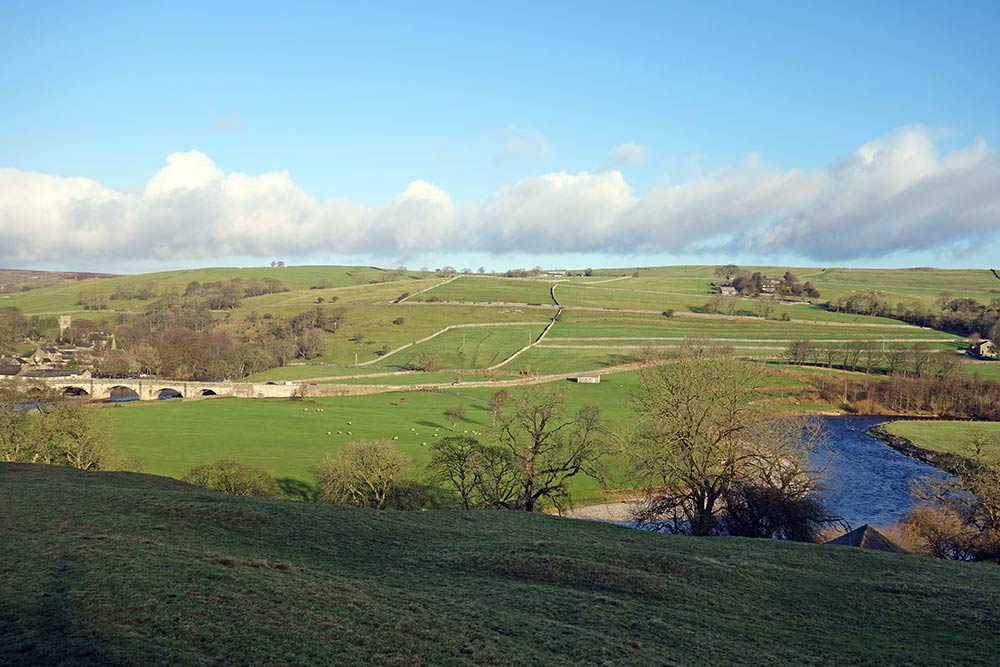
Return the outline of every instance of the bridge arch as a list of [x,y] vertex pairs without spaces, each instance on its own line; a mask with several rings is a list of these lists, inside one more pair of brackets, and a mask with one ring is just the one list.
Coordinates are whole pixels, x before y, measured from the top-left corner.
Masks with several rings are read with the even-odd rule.
[[156,396],[157,400],[165,400],[177,398],[183,398],[183,394],[179,391],[170,387],[161,388],[158,392]]
[[217,396],[218,394],[214,390],[206,388],[201,390],[200,393],[201,396]]
[[62,393],[64,396],[71,397],[89,397],[91,393],[82,387],[69,385],[63,388]]
[[122,385],[117,385],[110,388],[109,393],[109,402],[127,402],[140,400],[139,394],[132,388]]

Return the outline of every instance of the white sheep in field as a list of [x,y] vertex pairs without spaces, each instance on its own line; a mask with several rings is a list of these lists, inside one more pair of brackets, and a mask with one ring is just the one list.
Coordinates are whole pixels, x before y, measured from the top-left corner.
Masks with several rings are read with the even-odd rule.
[[352,435],[352,433],[353,432],[349,431],[348,430],[347,435]]
[[399,436],[395,436],[391,439],[396,440],[400,439],[397,437]]
[[343,432],[342,431],[338,431],[337,433],[338,435],[342,435]]
[[329,432],[326,432],[326,435],[329,436],[331,435],[331,432],[327,431]]
[[347,425],[352,425],[352,422],[351,421],[347,421]]

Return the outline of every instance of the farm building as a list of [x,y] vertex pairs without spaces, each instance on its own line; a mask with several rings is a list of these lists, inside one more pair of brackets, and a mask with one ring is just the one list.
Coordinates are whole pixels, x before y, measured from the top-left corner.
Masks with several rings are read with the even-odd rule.
[[983,339],[970,346],[970,353],[975,356],[986,359],[995,359],[1000,357],[1000,346],[987,339]]
[[600,375],[588,375],[586,376],[579,376],[575,379],[577,383],[584,383],[595,384],[600,383]]

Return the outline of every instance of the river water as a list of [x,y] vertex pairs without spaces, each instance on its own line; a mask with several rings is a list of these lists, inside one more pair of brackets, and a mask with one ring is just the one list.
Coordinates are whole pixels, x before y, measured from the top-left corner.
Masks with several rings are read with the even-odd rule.
[[865,434],[867,428],[889,420],[885,417],[823,417],[829,433],[828,447],[815,453],[812,460],[818,465],[829,464],[822,478],[821,497],[832,512],[843,517],[855,528],[866,523],[884,526],[900,521],[913,504],[910,489],[912,482],[924,476],[942,476],[943,472],[932,466],[910,458]]

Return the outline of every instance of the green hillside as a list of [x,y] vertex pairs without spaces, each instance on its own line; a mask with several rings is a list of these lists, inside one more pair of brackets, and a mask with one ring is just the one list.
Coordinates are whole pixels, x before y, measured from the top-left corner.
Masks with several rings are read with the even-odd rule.
[[1000,570],[992,565],[972,565],[835,547],[734,539],[697,539],[654,535],[603,524],[505,512],[375,512],[320,505],[225,496],[163,478],[125,473],[91,473],[39,466],[0,463],[0,663],[7,665],[655,665],[994,665],[1000,648],[995,612],[1000,606]]

